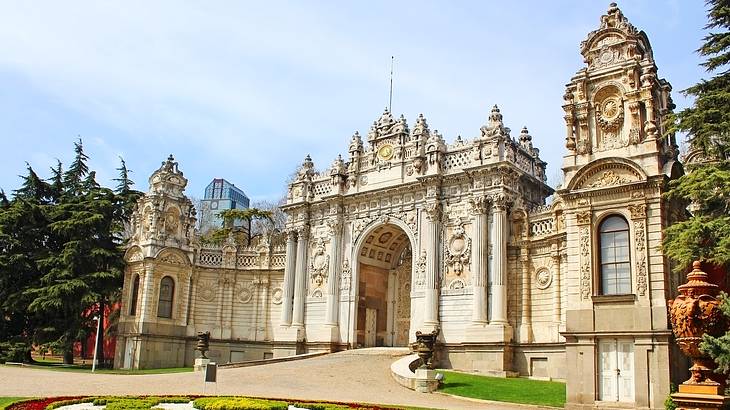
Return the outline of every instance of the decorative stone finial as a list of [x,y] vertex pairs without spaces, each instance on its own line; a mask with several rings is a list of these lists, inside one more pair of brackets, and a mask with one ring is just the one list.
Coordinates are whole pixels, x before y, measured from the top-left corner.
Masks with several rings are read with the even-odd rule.
[[492,109],[490,113],[489,119],[491,127],[492,126],[501,125],[502,123],[503,117],[497,105],[495,104]]
[[361,137],[358,131],[355,131],[352,137],[351,142],[349,148],[349,152],[351,153],[358,152],[362,152],[363,148],[363,145]]
[[520,142],[528,142],[532,140],[532,138],[530,134],[529,136],[529,132],[526,126],[523,126],[523,127],[520,133],[520,137],[519,138]]

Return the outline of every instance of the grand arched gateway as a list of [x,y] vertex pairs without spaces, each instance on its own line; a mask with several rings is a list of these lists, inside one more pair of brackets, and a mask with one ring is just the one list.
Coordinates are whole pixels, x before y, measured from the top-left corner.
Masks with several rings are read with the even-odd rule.
[[211,356],[218,362],[249,360],[300,353],[374,346],[405,346],[417,332],[440,329],[438,366],[502,375],[519,375],[567,380],[567,408],[662,408],[671,381],[681,381],[685,367],[674,355],[666,303],[679,281],[659,249],[663,230],[681,215],[679,206],[662,198],[667,182],[682,173],[673,136],[662,138],[664,118],[672,109],[669,82],[659,78],[649,40],[612,4],[580,48],[586,63],[568,83],[562,105],[566,130],[562,169],[565,182],[555,191],[545,184],[545,164],[525,127],[515,139],[496,106],[486,113],[486,123],[469,138],[455,137],[450,144],[420,116],[411,124],[385,110],[364,137],[352,135],[345,159],[338,157],[324,172],[316,172],[312,159],[307,156],[287,190],[287,243],[282,248],[265,243],[253,248],[237,247],[233,240],[218,246],[203,245],[194,231],[195,211],[183,191],[187,182],[171,157],[151,176],[149,193],[139,200],[128,250],[116,362],[119,367],[154,367],[192,365],[196,332],[211,331]]

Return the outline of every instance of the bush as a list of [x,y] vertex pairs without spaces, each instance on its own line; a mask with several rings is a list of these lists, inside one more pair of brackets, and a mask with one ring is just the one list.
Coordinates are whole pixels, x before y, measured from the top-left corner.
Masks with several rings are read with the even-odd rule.
[[194,400],[194,408],[202,410],[288,410],[288,403],[281,401],[268,400],[238,397],[207,397]]
[[0,363],[13,362],[27,362],[29,358],[30,347],[28,344],[21,342],[2,342],[0,345]]

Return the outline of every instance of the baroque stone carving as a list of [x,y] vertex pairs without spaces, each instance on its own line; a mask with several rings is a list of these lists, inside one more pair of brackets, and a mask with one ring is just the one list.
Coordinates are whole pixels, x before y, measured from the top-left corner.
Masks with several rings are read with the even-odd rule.
[[647,289],[647,272],[646,261],[645,244],[646,242],[645,225],[643,221],[634,221],[636,256],[637,291],[638,296],[645,296]]
[[599,188],[613,186],[627,183],[634,182],[626,176],[618,174],[612,170],[604,172],[599,178],[590,183],[585,186],[588,188]]
[[469,264],[471,256],[471,239],[466,235],[463,223],[461,223],[455,227],[453,233],[447,242],[445,246],[446,262],[452,273],[453,273],[459,277],[463,272],[465,265]]
[[425,278],[426,272],[426,264],[427,256],[425,250],[421,250],[420,254],[416,262],[416,278],[415,283],[417,289],[421,289],[425,286],[426,280],[425,282],[426,276]]
[[579,225],[586,225],[591,223],[592,217],[592,212],[590,211],[583,211],[585,212],[580,212],[576,213],[576,223]]
[[197,285],[197,294],[199,299],[206,302],[211,302],[215,300],[217,292],[217,286],[215,280],[200,280]]
[[629,203],[628,208],[631,214],[631,219],[642,219],[646,218],[646,205],[644,204],[630,204]]
[[283,299],[283,289],[280,287],[276,287],[272,290],[272,294],[271,298],[272,304],[276,305],[280,305],[282,303]]
[[321,238],[316,241],[315,250],[312,256],[310,266],[310,275],[313,283],[317,286],[321,286],[327,278],[329,265],[330,256],[326,252],[324,242]]
[[137,262],[141,261],[144,259],[144,255],[138,250],[135,251],[130,253],[130,254],[127,260],[128,263]]
[[552,274],[550,270],[546,269],[541,269],[536,272],[536,278],[535,282],[538,289],[547,289],[551,285],[552,281]]
[[590,231],[588,226],[580,227],[579,235],[580,269],[580,291],[582,299],[587,300],[592,295],[591,286],[591,260],[590,237]]
[[158,260],[159,262],[176,265],[186,265],[186,264],[181,257],[173,253],[166,253],[159,257]]
[[240,282],[236,284],[235,290],[235,294],[238,302],[243,303],[248,303],[252,300],[254,292],[253,293],[254,288],[252,282]]
[[343,261],[342,266],[340,285],[341,290],[349,290],[351,285],[351,274],[352,274],[349,261],[346,257]]

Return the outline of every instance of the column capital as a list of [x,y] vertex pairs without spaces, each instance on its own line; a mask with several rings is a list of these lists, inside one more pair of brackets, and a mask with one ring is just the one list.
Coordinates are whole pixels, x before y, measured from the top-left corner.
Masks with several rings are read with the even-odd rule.
[[470,211],[472,215],[482,215],[487,213],[489,207],[490,201],[489,197],[481,195],[475,195],[468,198],[468,202],[470,206]]
[[646,205],[644,204],[630,204],[629,203],[628,208],[630,212],[632,221],[633,220],[638,220],[645,219],[646,217]]
[[432,222],[439,222],[441,215],[441,204],[437,201],[438,202],[426,203],[424,209],[425,213],[428,220]]
[[492,207],[494,211],[506,211],[509,204],[509,198],[506,194],[500,193],[492,194],[490,198],[491,199]]
[[589,210],[585,211],[579,212],[576,213],[576,223],[579,225],[589,225],[592,221],[592,212]]
[[302,225],[295,228],[299,239],[306,240],[309,238],[310,234],[310,226],[308,225]]

